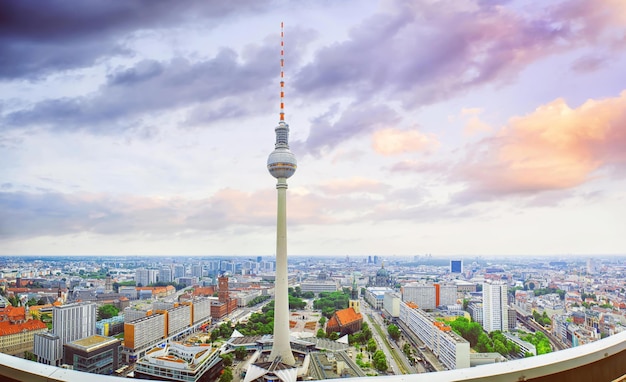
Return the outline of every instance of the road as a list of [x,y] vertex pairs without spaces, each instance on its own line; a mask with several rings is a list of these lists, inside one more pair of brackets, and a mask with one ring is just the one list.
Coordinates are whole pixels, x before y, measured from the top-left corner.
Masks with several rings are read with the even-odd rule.
[[[369,324],[373,337],[378,344],[378,348],[382,350],[386,357],[391,371],[396,375],[417,373],[416,371],[410,364],[403,352],[398,347],[393,340],[387,340],[387,338],[382,338],[381,335],[385,336],[386,330],[382,319],[377,312],[372,310],[364,306],[363,313],[364,320]],[[399,360],[401,364],[397,364]]]

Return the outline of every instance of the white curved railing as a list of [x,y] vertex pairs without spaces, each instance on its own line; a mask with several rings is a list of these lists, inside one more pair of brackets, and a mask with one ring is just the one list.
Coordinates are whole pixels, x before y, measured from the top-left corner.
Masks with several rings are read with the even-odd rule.
[[[580,375],[584,374],[586,370],[591,373],[595,373],[594,365],[612,358],[616,361],[612,364],[615,369],[610,371],[616,375],[607,381],[626,374],[626,331],[602,340],[578,347],[564,350],[544,355],[513,361],[469,368],[432,373],[388,376],[367,377],[367,382],[441,382],[464,381],[496,382],[529,381],[557,374],[573,371]],[[69,382],[84,382],[87,378],[91,382],[112,382],[129,381],[124,378],[89,374],[88,376],[84,373],[36,363],[4,354],[0,354],[0,381],[9,378],[19,381],[38,382],[50,381]],[[363,382],[363,378],[344,378],[330,381],[341,382]],[[597,378],[587,380],[603,381]]]

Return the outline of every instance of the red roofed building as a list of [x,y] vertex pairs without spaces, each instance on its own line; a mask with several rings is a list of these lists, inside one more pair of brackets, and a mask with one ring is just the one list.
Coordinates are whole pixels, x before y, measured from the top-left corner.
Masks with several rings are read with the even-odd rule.
[[342,310],[336,311],[327,323],[326,330],[327,336],[334,332],[339,332],[341,336],[354,333],[361,330],[363,319],[362,314],[357,312],[353,307],[350,307]]
[[7,304],[0,307],[0,352],[12,355],[22,355],[26,351],[33,351],[34,334],[48,331],[46,324],[38,320],[32,320],[25,307],[15,307]]

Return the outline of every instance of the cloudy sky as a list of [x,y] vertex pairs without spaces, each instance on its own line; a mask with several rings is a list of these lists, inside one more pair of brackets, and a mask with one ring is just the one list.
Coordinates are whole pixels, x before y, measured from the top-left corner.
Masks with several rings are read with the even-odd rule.
[[279,115],[280,21],[285,23],[286,119],[291,129],[291,148],[298,159],[299,169],[289,181],[288,202],[289,253],[293,255],[514,255],[626,254],[626,4],[623,0],[507,1],[490,0],[286,1],[261,0],[223,1],[24,1],[5,2],[0,27],[0,254],[161,255],[272,255],[275,251],[276,182],[265,169]]

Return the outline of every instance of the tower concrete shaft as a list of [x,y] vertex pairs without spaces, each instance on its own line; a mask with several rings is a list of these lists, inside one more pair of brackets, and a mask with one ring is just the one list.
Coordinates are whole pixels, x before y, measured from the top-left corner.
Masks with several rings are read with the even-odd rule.
[[270,360],[273,360],[280,356],[282,362],[289,365],[295,365],[295,360],[290,345],[289,314],[288,283],[287,246],[286,201],[286,192],[288,187],[286,178],[278,178],[277,187],[277,225],[276,260],[275,295],[273,347],[270,354]]

